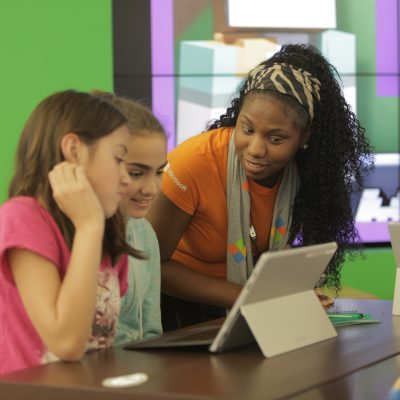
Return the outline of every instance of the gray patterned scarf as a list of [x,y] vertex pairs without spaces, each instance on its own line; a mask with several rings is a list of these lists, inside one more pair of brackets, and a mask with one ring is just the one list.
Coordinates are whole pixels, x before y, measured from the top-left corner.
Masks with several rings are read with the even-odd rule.
[[[233,132],[230,140],[228,154],[227,185],[228,231],[227,262],[227,281],[243,285],[249,277],[253,269],[253,258],[251,250],[251,242],[249,233],[250,223],[250,199],[248,182],[236,153],[234,143],[234,138],[235,132]],[[298,187],[298,177],[296,164],[293,160],[284,170],[273,213],[272,225],[269,242],[269,250],[273,251],[283,249],[288,243],[288,238],[290,230],[293,203]]]

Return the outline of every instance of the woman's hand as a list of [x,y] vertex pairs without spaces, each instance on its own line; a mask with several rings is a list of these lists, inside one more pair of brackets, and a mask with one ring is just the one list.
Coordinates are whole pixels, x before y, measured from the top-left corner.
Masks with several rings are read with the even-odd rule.
[[326,308],[332,307],[334,304],[334,300],[328,296],[324,295],[321,290],[320,288],[315,288],[317,289],[314,289],[323,307]]
[[88,224],[104,224],[105,216],[103,208],[96,194],[87,178],[83,167],[75,163],[65,161],[56,165],[49,173],[49,179],[51,187],[53,191],[53,196],[58,206],[68,217],[77,229]]

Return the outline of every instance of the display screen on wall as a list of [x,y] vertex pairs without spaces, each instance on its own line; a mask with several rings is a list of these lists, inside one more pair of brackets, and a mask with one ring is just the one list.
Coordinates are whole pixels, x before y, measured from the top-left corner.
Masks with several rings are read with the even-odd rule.
[[[259,11],[270,3],[268,10],[252,13],[254,24],[247,19],[246,12],[240,9],[241,0],[151,0],[152,28],[152,87],[153,109],[165,125],[170,135],[169,144],[170,149],[187,138],[204,130],[207,122],[223,113],[230,102],[232,95],[246,72],[279,49],[284,43],[311,43],[317,46],[338,70],[344,95],[356,113],[377,153],[375,170],[366,177],[366,187],[363,192],[355,193],[352,200],[354,214],[362,243],[378,243],[389,242],[387,222],[400,220],[399,198],[400,176],[399,111],[400,107],[399,54],[399,36],[400,7],[398,0],[365,0],[359,1],[337,0],[317,0],[318,7],[324,7],[324,17],[318,25],[299,26],[298,22],[286,27],[288,19],[272,26],[260,25],[257,19],[258,14],[267,15],[276,22],[281,14],[272,7],[285,4],[286,8],[296,9],[300,20],[307,21],[296,8],[297,0],[280,1],[248,0],[246,6],[252,5]],[[304,15],[309,14],[310,7],[303,7]]]
[[227,16],[227,22],[230,27],[239,28],[255,28],[278,29],[336,29],[336,19],[335,0],[275,0],[226,0]]

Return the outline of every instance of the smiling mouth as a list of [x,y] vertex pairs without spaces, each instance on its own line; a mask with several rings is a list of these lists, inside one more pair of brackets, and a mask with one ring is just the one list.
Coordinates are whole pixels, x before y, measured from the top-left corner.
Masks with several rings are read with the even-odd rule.
[[146,206],[150,205],[153,200],[154,199],[140,199],[142,200],[136,199],[132,199],[130,200],[136,203],[141,206]]
[[246,169],[247,169],[252,172],[255,172],[263,170],[270,165],[268,164],[256,163],[245,159],[244,161]]

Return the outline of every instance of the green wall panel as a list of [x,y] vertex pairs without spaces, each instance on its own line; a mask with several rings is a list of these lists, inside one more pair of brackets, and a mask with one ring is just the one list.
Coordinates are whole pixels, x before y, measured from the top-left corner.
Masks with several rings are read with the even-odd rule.
[[346,291],[350,288],[354,288],[359,290],[374,297],[381,299],[389,300],[393,299],[393,292],[395,279],[396,267],[393,253],[390,248],[374,248],[364,250],[363,255],[355,257],[355,260],[347,261],[344,265],[342,271],[342,283]]
[[[400,119],[399,109],[400,105],[399,97],[378,97],[376,91],[376,42],[375,37],[376,33],[375,20],[375,0],[336,0],[337,10],[337,29],[356,34],[356,47],[357,95],[357,113],[361,123],[375,148],[376,152],[387,153],[400,151],[399,139]],[[388,43],[388,52],[390,47],[394,43]]]
[[8,184],[13,170],[15,148],[22,128],[31,111],[39,101],[53,92],[66,89],[90,90],[94,88],[112,90],[113,86],[112,33],[111,0],[0,0],[0,79],[1,85],[0,108],[1,133],[0,138],[0,202],[5,201]]
[[357,73],[366,74],[373,74],[376,72],[375,53],[375,0],[336,0],[337,14],[337,29],[356,34],[356,46],[357,58],[356,63]]
[[400,132],[400,97],[385,97],[376,95],[376,80],[374,76],[360,75],[357,78],[357,103],[358,117],[365,128],[367,134],[377,153],[387,153],[400,152],[399,138]]

